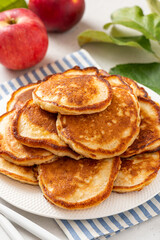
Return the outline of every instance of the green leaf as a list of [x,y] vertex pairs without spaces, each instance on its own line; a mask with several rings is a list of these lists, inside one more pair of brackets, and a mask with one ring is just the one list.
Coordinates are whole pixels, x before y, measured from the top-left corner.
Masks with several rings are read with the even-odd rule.
[[87,43],[94,42],[112,43],[115,44],[122,46],[128,46],[140,48],[145,50],[151,53],[153,53],[149,40],[144,37],[143,35],[141,36],[120,37],[113,37],[102,31],[88,30],[87,30],[83,32],[78,36],[78,41],[80,46],[81,46]]
[[134,64],[121,64],[114,67],[110,69],[109,73],[112,74],[117,74],[123,76],[128,77],[135,80],[140,83],[148,87],[153,90],[159,94],[160,94],[160,63],[154,62],[156,63],[150,63],[140,64],[142,63]]
[[81,46],[87,43],[94,42],[105,42],[112,43],[112,40],[105,32],[93,30],[87,30],[83,32],[78,36],[78,42],[80,46]]
[[160,1],[156,0],[147,0],[149,6],[152,12],[154,12],[160,15]]
[[0,0],[0,12],[11,9],[16,8],[27,8],[27,4],[26,4],[25,0]]
[[160,41],[160,16],[159,16],[155,13],[147,14],[149,15],[144,15],[142,10],[140,7],[136,6],[132,7],[129,7],[120,9],[114,12],[111,16],[112,22],[104,25],[104,29],[108,29],[109,26],[113,24],[119,24],[132,29],[136,30],[140,32],[148,39],[156,40]]

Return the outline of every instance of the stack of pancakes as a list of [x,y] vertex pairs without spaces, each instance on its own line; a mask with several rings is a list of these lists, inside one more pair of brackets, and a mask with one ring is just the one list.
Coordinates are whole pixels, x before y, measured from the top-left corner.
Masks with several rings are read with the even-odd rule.
[[150,183],[156,176],[160,167],[160,108],[157,103],[151,100],[146,91],[131,79],[115,75],[110,75],[106,72],[93,67],[81,69],[77,66],[64,72],[48,76],[43,81],[28,85],[20,88],[12,94],[11,98],[7,104],[7,112],[0,117],[0,172],[16,180],[30,184],[39,185],[46,199],[50,202],[60,207],[68,209],[81,209],[91,207],[97,205],[108,197],[112,191],[119,192],[127,192],[139,190]]

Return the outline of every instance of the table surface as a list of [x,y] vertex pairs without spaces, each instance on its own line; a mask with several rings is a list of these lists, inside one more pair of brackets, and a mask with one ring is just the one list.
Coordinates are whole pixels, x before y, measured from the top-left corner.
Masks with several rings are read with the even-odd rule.
[[[65,33],[58,34],[52,33],[49,34],[49,45],[47,53],[45,57],[39,64],[32,68],[30,70],[48,63],[54,62],[56,60],[61,58],[67,54],[80,49],[80,48],[77,42],[77,35],[83,31],[88,29],[102,30],[103,25],[110,20],[110,14],[115,10],[121,7],[129,6],[138,5],[144,9],[145,13],[149,13],[149,10],[145,0],[138,1],[138,0],[130,1],[132,0],[114,0],[110,1],[102,0],[86,0],[86,8],[85,13],[81,21],[74,28],[69,31]],[[104,44],[96,43],[85,45],[84,47],[103,69],[108,70],[113,66],[120,63],[137,62],[152,62],[157,60],[154,57],[144,51],[128,47],[121,47],[110,44]],[[135,240],[133,239],[139,240],[143,239],[148,240],[160,240],[160,229],[159,225],[160,221],[160,216],[158,216],[148,221],[133,227],[116,235],[112,237],[112,240]],[[15,208],[1,200],[0,201],[4,204],[15,210],[19,213],[33,221],[63,240],[67,239],[63,232],[58,226],[53,219],[50,219],[34,215]],[[28,70],[23,71],[11,71],[0,65],[0,83],[2,83],[23,74],[28,71]],[[26,240],[35,240],[39,238],[37,238],[23,229],[16,225],[15,225],[24,238]],[[5,237],[2,229],[0,227],[0,233],[1,239],[6,240],[10,239]]]

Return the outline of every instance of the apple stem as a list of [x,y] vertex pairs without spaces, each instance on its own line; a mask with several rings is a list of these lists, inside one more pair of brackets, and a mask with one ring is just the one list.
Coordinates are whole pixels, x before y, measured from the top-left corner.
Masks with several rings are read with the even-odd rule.
[[8,20],[8,24],[16,24],[16,20],[13,18],[12,18]]

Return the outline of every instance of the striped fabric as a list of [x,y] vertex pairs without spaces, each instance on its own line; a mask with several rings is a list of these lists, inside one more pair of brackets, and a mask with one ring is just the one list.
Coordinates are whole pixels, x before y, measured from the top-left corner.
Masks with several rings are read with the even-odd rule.
[[56,221],[68,238],[68,239],[73,240],[87,240],[96,239],[94,238],[101,240],[106,239],[128,228],[148,220],[157,215],[160,214],[160,193],[153,198],[142,205],[139,206],[126,212],[104,218],[84,220],[56,220]]
[[[145,221],[159,214],[160,214],[160,193],[153,198],[142,205],[139,206],[126,212],[104,218],[84,220],[56,220],[57,224],[59,225],[66,235],[70,240],[86,240],[97,239],[101,240],[106,239],[128,228]],[[11,93],[21,86],[25,85],[32,82],[42,79],[47,75],[54,73],[61,72],[76,65],[80,66],[82,68],[90,66],[98,66],[88,53],[84,50],[80,50],[80,51],[70,54],[63,58],[63,59],[39,68],[10,81],[0,85],[0,101],[5,97],[9,97]]]

